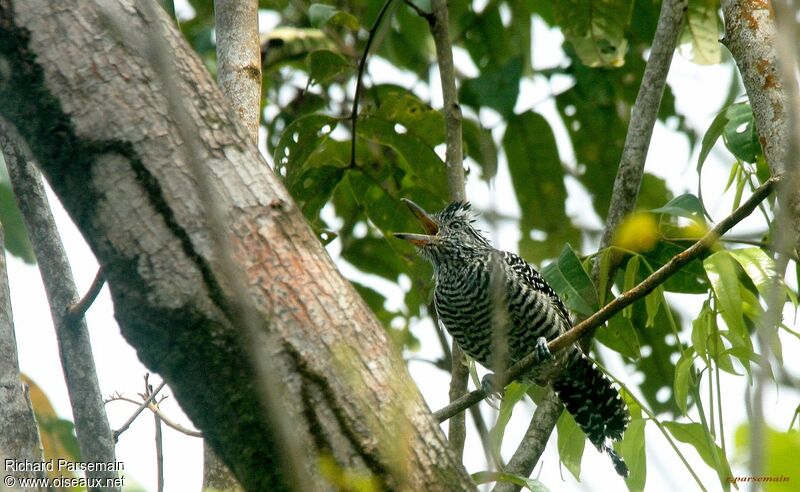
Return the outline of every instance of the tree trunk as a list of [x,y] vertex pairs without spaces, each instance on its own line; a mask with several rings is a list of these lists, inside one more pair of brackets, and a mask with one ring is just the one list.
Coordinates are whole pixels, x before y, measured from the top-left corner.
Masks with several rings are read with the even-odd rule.
[[[27,140],[47,178],[100,261],[109,285],[121,331],[148,367],[165,377],[184,409],[248,490],[276,490],[293,488],[279,451],[284,447],[264,417],[256,382],[243,347],[270,363],[290,428],[283,428],[304,451],[295,465],[318,489],[331,489],[331,471],[348,470],[390,489],[458,490],[474,488],[460,462],[455,458],[379,323],[333,264],[281,184],[264,161],[198,59],[160,10],[128,1],[67,2],[56,5],[46,0],[0,1],[0,111]],[[203,203],[181,135],[194,135],[216,204]],[[226,219],[228,251],[215,250],[205,209],[217,205]],[[222,271],[221,254],[233,257],[247,285],[247,299],[238,299]],[[241,305],[255,310],[267,343],[242,337]],[[165,89],[164,73],[148,54],[161,34],[177,95]],[[180,99],[193,127],[179,129],[176,115],[168,110],[170,97]],[[321,460],[336,466],[320,467]]]

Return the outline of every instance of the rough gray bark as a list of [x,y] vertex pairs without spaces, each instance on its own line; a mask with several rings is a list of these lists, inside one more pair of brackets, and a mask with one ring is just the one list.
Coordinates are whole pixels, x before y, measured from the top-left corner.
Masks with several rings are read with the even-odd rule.
[[[261,98],[261,75],[260,48],[258,28],[258,0],[215,0],[215,24],[218,83],[225,97],[246,128],[253,142],[257,144],[260,118],[259,113]],[[241,490],[241,486],[207,442],[204,441],[204,453],[203,487],[227,491]]]
[[[757,2],[737,0],[726,0],[721,3],[725,25],[725,34],[722,42],[730,51],[738,66],[752,109],[759,138],[771,175],[796,174],[796,155],[792,153],[793,145],[796,150],[798,143],[792,140],[791,111],[786,85],[780,74],[780,61],[776,43],[777,33],[774,14],[770,2]],[[778,196],[792,219],[793,241],[796,252],[800,250],[800,186],[793,175],[782,184],[783,191]],[[788,73],[795,74],[793,69]]]
[[[291,488],[275,454],[281,447],[264,421],[252,369],[245,353],[256,353],[272,363],[292,428],[286,429],[305,452],[301,465],[319,489],[332,489],[319,472],[318,458],[326,454],[340,467],[372,477],[380,488],[413,488],[429,490],[468,490],[474,487],[458,459],[453,454],[377,320],[332,263],[285,189],[263,160],[207,72],[163,13],[155,18],[132,2],[70,2],[70,8],[54,9],[46,0],[0,1],[0,65],[12,67],[13,77],[0,79],[0,111],[20,128],[52,185],[103,267],[122,332],[145,364],[165,378],[188,415],[248,490],[279,490]],[[193,122],[205,170],[226,222],[231,255],[244,273],[248,298],[265,334],[243,351],[241,319],[234,315],[240,305],[214,256],[214,242],[180,135],[184,132],[169,113],[167,96],[147,52],[148,37],[162,31],[181,98]]]
[[[2,227],[0,227],[0,463],[5,464],[7,459],[19,462],[27,461],[37,463],[43,461],[42,446],[29,395],[27,386],[21,382],[12,314]],[[4,474],[17,478],[45,478],[45,471],[13,472],[6,470]]]
[[215,25],[218,81],[223,93],[247,129],[253,141],[257,141],[258,136],[261,93],[261,73],[260,50],[258,27],[258,0],[215,0]]
[[[67,312],[80,298],[74,283],[72,272],[49,206],[40,173],[29,159],[28,152],[18,145],[19,137],[6,123],[0,121],[0,144],[5,155],[10,180],[32,244],[49,303],[58,345],[60,359],[67,387],[82,461],[89,463],[115,463],[115,445],[104,408],[103,397],[99,387],[87,326],[84,317],[66,318]],[[112,484],[118,474],[113,470],[86,470],[86,476],[99,484]],[[107,487],[111,490],[119,490],[119,487]]]

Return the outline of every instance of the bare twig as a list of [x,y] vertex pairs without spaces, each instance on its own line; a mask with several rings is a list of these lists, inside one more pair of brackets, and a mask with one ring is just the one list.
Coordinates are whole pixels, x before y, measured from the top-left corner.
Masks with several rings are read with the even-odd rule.
[[[548,348],[554,353],[567,347],[576,342],[591,330],[603,323],[627,306],[647,295],[685,265],[705,252],[714,244],[717,239],[750,214],[773,190],[781,180],[779,176],[771,178],[761,186],[735,211],[719,223],[701,239],[682,252],[676,255],[668,262],[637,285],[619,296],[588,318],[549,343]],[[440,423],[483,399],[487,395],[480,389],[472,392],[433,414]],[[509,370],[506,380],[511,381],[517,379],[531,367],[535,359],[535,354],[530,354],[514,364]]]
[[62,322],[67,326],[71,325],[75,320],[83,318],[86,313],[96,299],[105,283],[102,269],[98,269],[96,276],[84,297],[68,308],[66,313]]
[[[137,409],[121,427],[113,432],[114,442],[116,442],[121,434],[127,430],[136,419],[148,406],[155,398],[160,391],[165,387],[166,383],[162,381],[162,383],[151,392],[144,400]],[[106,401],[124,400],[124,398],[120,396],[114,397]]]
[[[152,401],[146,405],[146,408],[160,417],[161,421],[169,427],[187,436],[192,437],[202,438],[203,436],[202,432],[190,429],[180,424],[166,415],[160,407],[160,402],[164,400],[162,398],[158,403]],[[138,406],[142,403],[136,400],[120,395],[116,395],[107,399],[106,402],[119,401],[128,402]]]
[[356,87],[353,102],[352,112],[350,117],[352,129],[351,144],[351,152],[350,167],[356,167],[356,149],[357,131],[358,111],[360,96],[363,86],[363,76],[370,49],[379,28],[388,9],[393,0],[385,0],[384,4],[378,14],[372,26],[369,31],[367,40],[362,57],[359,63],[356,81]]
[[[82,319],[68,325],[63,323],[64,313],[79,299],[68,260],[49,206],[41,176],[32,163],[31,154],[11,124],[3,120],[0,124],[0,139],[15,196],[27,228],[48,298],[75,424],[75,428],[82,459],[86,462],[115,462],[114,441],[104,408],[86,324]],[[87,470],[88,478],[103,480],[116,478],[116,472],[103,470]]]

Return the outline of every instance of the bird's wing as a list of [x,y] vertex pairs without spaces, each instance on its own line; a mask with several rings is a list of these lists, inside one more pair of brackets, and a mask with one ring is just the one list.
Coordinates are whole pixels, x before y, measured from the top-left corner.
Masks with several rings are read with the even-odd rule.
[[506,263],[514,274],[531,288],[535,290],[543,293],[551,299],[561,315],[567,326],[571,326],[570,314],[568,310],[551,286],[547,283],[540,273],[522,258],[516,254],[508,252],[503,252],[503,257]]

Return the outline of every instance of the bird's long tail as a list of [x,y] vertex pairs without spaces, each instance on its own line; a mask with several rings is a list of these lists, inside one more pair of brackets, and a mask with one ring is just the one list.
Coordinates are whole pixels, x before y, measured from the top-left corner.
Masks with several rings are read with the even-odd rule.
[[602,452],[608,453],[618,474],[624,477],[628,476],[628,469],[624,462],[609,444],[609,440],[615,441],[621,439],[629,421],[629,412],[618,391],[612,386],[611,382],[595,365],[592,361],[581,352],[577,352],[570,357],[570,361],[553,385],[554,389],[566,408],[595,447]]

